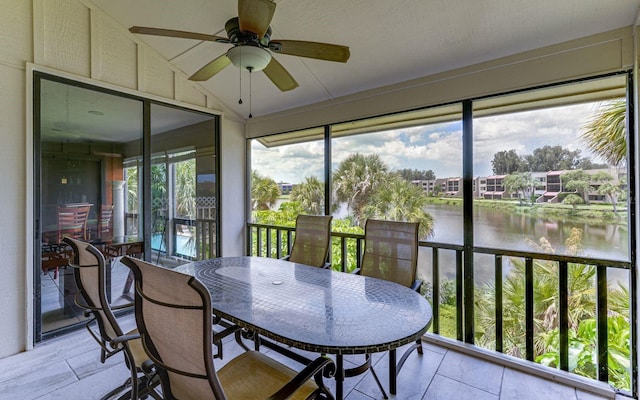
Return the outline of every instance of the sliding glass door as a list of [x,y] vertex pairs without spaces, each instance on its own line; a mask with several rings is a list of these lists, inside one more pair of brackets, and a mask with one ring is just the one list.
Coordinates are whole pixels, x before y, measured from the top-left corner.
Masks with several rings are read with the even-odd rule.
[[107,262],[107,293],[113,305],[131,302],[133,278],[129,271],[119,260],[126,255],[142,258],[168,266],[218,254],[217,181],[218,164],[216,159],[218,122],[216,116],[181,108],[154,103],[146,99],[115,92],[36,72],[34,76],[34,215],[36,238],[34,245],[36,342],[76,326],[86,318],[73,301],[77,290],[69,263],[72,256],[71,249],[63,243],[64,236],[89,242],[102,251]]

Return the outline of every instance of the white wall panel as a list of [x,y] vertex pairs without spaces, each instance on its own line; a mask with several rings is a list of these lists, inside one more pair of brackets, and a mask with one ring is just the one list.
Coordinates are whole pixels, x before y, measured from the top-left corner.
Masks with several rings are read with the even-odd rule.
[[194,104],[199,105],[205,107],[207,102],[206,96],[200,91],[196,89],[194,83],[187,79],[186,75],[180,73],[176,73],[176,99],[180,101],[186,102],[190,104]]
[[0,50],[0,62],[15,65],[24,68],[24,60],[31,60],[33,52],[32,25],[32,11],[31,2],[27,1],[11,1],[6,4],[2,2],[2,12],[0,12]]
[[90,45],[91,38],[90,19],[90,10],[84,5],[74,0],[34,0],[38,3],[37,8],[42,14],[34,22],[42,32],[43,47],[38,47],[36,51],[40,50],[44,54],[36,58],[36,62],[40,62],[45,66],[80,75],[89,77],[91,68]]
[[0,225],[5,231],[0,240],[0,253],[2,257],[0,288],[0,314],[1,318],[0,329],[0,358],[26,349],[26,302],[31,293],[26,293],[26,268],[32,268],[25,263],[26,243],[26,233],[24,217],[26,213],[25,161],[24,156],[26,152],[25,125],[25,71],[0,64],[0,171],[2,171],[2,194],[0,198]]
[[139,82],[139,89],[148,93],[169,98],[175,98],[175,72],[167,67],[166,60],[162,59],[158,54],[143,47],[140,47],[139,54],[139,69],[140,73]]
[[116,26],[108,20],[98,15],[98,13],[93,13],[91,18],[92,24],[92,77],[97,80],[114,84],[131,89],[137,89],[138,85],[137,56],[137,46],[130,38],[123,34],[122,27]]
[[221,189],[220,212],[222,239],[222,256],[240,256],[245,254],[245,224],[247,219],[245,215],[245,198],[247,185],[245,172],[246,162],[246,141],[244,137],[244,124],[225,119],[222,121],[220,143],[221,147],[220,156],[221,173],[220,181]]

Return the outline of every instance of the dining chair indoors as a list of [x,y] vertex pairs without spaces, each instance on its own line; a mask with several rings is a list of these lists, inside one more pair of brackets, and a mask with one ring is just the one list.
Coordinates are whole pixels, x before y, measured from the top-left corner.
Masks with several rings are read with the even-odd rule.
[[113,219],[114,205],[104,204],[100,207],[100,212],[98,220],[98,230],[101,237],[109,237],[113,236]]
[[[360,268],[355,272],[365,276],[377,278],[395,282],[419,292],[422,284],[421,280],[417,279],[418,233],[419,224],[411,222],[385,221],[381,220],[367,219],[365,226],[365,238],[364,251]],[[396,378],[407,358],[413,350],[423,355],[422,342],[419,338],[415,343],[405,351],[400,360],[396,362],[396,349],[389,350],[389,385],[391,394],[396,394]],[[378,384],[383,392],[382,387],[378,381]]]
[[164,398],[169,400],[244,399],[334,399],[323,383],[322,374],[326,369],[335,370],[332,359],[320,356],[298,373],[258,351],[249,350],[231,360],[217,372],[214,367],[212,352],[212,311],[210,294],[203,284],[194,277],[137,259],[124,257],[122,261],[135,273],[135,294],[136,320],[145,350],[153,361],[161,379]]
[[131,374],[126,381],[105,395],[100,399],[110,399],[117,394],[127,390],[117,398],[123,400],[128,399],[134,400],[150,396],[157,399],[161,399],[153,387],[159,385],[158,378],[151,373],[144,363],[149,362],[136,329],[124,333],[119,324],[114,314],[114,310],[133,307],[133,303],[112,307],[109,303],[106,291],[106,272],[104,256],[97,248],[86,242],[67,237],[62,240],[73,249],[73,262],[69,264],[74,270],[74,276],[78,291],[75,298],[75,304],[85,310],[85,316],[91,316],[85,325],[90,334],[100,346],[101,350],[100,360],[103,364],[107,359],[119,353],[123,353],[125,363]]
[[331,226],[332,216],[301,215],[296,218],[295,235],[290,255],[282,258],[289,261],[300,263],[317,267],[329,268],[331,265],[327,260],[331,244]]
[[62,243],[62,239],[65,237],[71,237],[75,239],[84,240],[88,239],[87,232],[87,221],[91,206],[90,204],[80,203],[76,204],[67,204],[63,206],[58,206],[57,211],[57,239],[56,243]]

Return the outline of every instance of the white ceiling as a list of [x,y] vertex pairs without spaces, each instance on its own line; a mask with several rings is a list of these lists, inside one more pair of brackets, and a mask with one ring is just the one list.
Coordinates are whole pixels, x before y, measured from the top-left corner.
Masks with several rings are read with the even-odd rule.
[[[346,64],[323,61],[278,54],[274,56],[299,83],[299,87],[289,92],[280,92],[262,72],[254,73],[251,80],[252,115],[258,116],[327,100],[497,58],[634,24],[640,4],[638,0],[361,0],[278,0],[272,24],[272,39],[308,40],[350,46],[351,57]],[[134,25],[198,32],[226,37],[225,22],[238,14],[235,0],[182,0],[178,1],[136,0],[91,0],[126,29]],[[230,45],[186,39],[139,35],[137,36],[189,76],[213,59],[227,51]],[[247,71],[242,74],[242,105],[238,104],[240,96],[240,71],[230,65],[208,81],[200,83],[227,106],[246,118],[249,114],[249,79]]]

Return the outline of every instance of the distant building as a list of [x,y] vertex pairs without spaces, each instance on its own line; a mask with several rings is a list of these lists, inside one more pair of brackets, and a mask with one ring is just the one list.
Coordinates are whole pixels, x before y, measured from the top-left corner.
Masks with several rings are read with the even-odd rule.
[[[562,182],[562,175],[569,172],[568,170],[560,171],[536,172],[529,173],[537,183],[533,191],[535,202],[559,202],[562,193],[567,193]],[[509,192],[504,185],[504,180],[507,175],[493,175],[473,178],[472,187],[475,198],[484,199],[517,199],[520,194]],[[456,197],[462,197],[463,187],[461,177],[451,177],[449,178],[440,178],[433,180],[415,180],[410,182],[422,188],[425,193],[429,195]],[[619,185],[622,189],[626,189],[627,171],[615,168],[584,170],[587,174],[592,175],[602,172],[609,174],[613,178],[611,184]],[[592,189],[587,195],[590,202],[603,202],[608,200],[604,196],[597,193],[598,188],[603,182],[594,181],[590,182]]]
[[279,182],[281,183],[277,183],[278,186],[280,190],[283,195],[291,194],[291,192],[295,186],[295,184],[287,183]]

